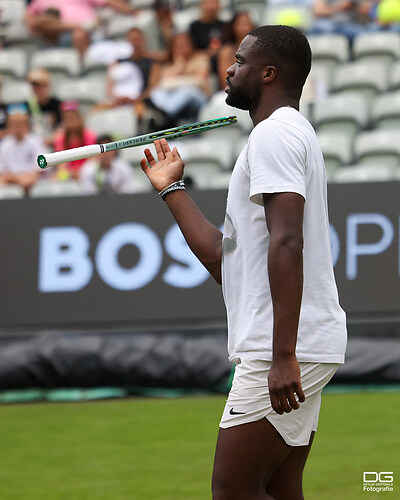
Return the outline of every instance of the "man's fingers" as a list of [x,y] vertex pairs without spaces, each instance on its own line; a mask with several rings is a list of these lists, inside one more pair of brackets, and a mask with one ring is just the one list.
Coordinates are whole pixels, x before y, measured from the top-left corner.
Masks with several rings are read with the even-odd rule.
[[300,384],[293,387],[280,390],[271,391],[270,394],[271,401],[271,405],[275,412],[281,415],[284,413],[290,413],[293,409],[295,410],[299,408],[301,403],[305,401],[305,397],[304,393]]
[[295,386],[295,393],[297,394],[299,402],[304,402],[306,398],[304,392],[300,383]]
[[290,413],[293,409],[289,406],[285,392],[281,391],[278,392],[270,394],[272,407],[276,412],[277,413],[281,415],[284,413]]
[[171,152],[170,148],[166,139],[161,139],[161,146],[164,154],[167,159],[167,157],[171,157],[173,156]]
[[165,154],[160,140],[155,140],[154,143],[158,159],[158,161],[161,161],[165,159]]
[[152,166],[156,164],[156,161],[153,156],[150,150],[151,149],[146,148],[144,151],[144,153],[148,162],[150,166]]
[[147,165],[147,160],[144,158],[143,157],[140,161],[140,164],[143,171],[145,171],[148,167],[149,169],[148,163]]
[[175,146],[172,151],[172,155],[174,159],[178,159],[178,158],[180,159],[181,157],[178,151],[176,146]]
[[278,396],[272,393],[270,393],[271,405],[274,411],[280,415],[284,414],[283,413],[283,411],[280,406],[280,402]]
[[286,413],[290,413],[292,410],[292,409],[289,404],[288,401],[286,393],[282,393],[279,399],[280,403],[281,410]]
[[293,390],[289,390],[287,393],[287,399],[291,408],[295,410],[299,408],[300,405],[299,404],[296,399],[295,394]]

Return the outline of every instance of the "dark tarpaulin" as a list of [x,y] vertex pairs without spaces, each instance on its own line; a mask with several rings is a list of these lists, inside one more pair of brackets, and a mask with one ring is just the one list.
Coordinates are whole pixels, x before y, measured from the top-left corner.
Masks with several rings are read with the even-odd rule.
[[[136,332],[124,331],[104,332],[72,332],[50,331],[24,338],[0,337],[0,390],[36,388],[83,388],[112,386],[123,387],[135,386],[169,388],[212,389],[226,386],[232,370],[232,364],[227,360],[226,341],[226,330],[222,328],[211,328],[202,330],[150,331]],[[345,364],[339,368],[332,382],[349,384],[368,383],[400,383],[400,338],[372,338],[357,337],[349,339]]]
[[89,387],[114,386],[124,387],[134,385],[156,387],[211,389],[227,383],[233,366],[227,360],[225,331],[213,331],[181,332],[177,331],[129,333],[96,334],[61,332],[48,332],[34,336],[28,339],[3,342],[0,351],[0,390],[31,388]]

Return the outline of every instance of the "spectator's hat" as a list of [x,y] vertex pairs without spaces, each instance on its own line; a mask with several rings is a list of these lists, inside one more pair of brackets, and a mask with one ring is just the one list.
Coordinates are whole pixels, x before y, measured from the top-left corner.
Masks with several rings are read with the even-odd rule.
[[79,109],[79,103],[78,101],[70,100],[69,101],[65,101],[61,103],[61,110],[64,111],[78,111]]

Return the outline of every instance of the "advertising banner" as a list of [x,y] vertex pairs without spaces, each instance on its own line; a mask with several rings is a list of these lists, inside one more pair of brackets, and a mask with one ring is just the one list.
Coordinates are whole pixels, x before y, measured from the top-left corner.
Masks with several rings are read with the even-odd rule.
[[[0,326],[39,326],[119,324],[163,326],[194,322],[225,321],[225,312],[220,288],[191,253],[165,204],[154,192],[150,194],[15,200],[0,200]],[[399,249],[400,203],[400,183],[329,185],[332,251],[341,302],[350,317],[367,316],[400,316],[400,253]],[[191,194],[207,218],[219,227],[223,225],[226,191],[198,191]]]

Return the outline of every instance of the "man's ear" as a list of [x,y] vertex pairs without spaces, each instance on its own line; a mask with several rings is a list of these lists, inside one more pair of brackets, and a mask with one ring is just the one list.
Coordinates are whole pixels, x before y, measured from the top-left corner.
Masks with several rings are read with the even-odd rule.
[[263,78],[264,83],[269,83],[273,81],[276,78],[277,74],[277,69],[276,67],[271,65],[272,66],[267,66],[264,68],[262,76]]

